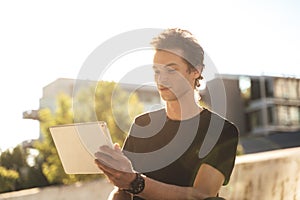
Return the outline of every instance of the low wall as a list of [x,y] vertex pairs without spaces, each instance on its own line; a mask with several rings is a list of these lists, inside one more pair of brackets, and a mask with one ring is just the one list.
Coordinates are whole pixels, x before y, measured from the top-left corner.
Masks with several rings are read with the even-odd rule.
[[225,187],[223,187],[220,194],[227,199],[232,200],[300,200],[300,148],[292,148],[290,149],[278,150],[240,156],[237,157],[236,164],[229,184]]
[[101,179],[102,180],[94,181],[82,184],[78,183],[73,185],[63,186],[54,186],[42,188],[36,188],[28,189],[20,191],[13,192],[0,194],[0,200],[70,200],[106,200],[110,192],[113,188],[113,186],[105,180]]
[[[240,156],[237,157],[235,167],[229,184],[221,189],[220,195],[228,200],[300,200],[300,148],[290,148],[292,149],[279,150]],[[36,188],[14,192],[0,194],[0,200],[69,200],[67,199],[78,200],[86,199],[93,200],[106,200],[113,186],[105,180],[100,180],[81,184],[76,184],[68,186],[57,186],[42,188]]]

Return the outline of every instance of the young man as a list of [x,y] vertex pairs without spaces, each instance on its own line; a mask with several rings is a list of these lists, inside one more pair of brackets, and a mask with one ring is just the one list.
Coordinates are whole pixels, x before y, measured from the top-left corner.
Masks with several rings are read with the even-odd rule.
[[[234,164],[238,139],[238,130],[232,123],[205,108],[199,106],[194,97],[194,89],[199,86],[199,81],[202,77],[204,53],[202,48],[192,34],[187,31],[179,29],[167,29],[151,41],[156,51],[153,61],[153,68],[155,75],[155,81],[161,97],[167,104],[164,109],[143,114],[137,117],[132,125],[130,132],[124,144],[123,150],[116,144],[113,150],[103,145],[96,154],[97,158],[95,162],[117,189],[111,193],[110,199],[164,199],[168,200],[185,199],[203,199],[217,196],[221,186],[228,183]],[[203,155],[204,141],[211,147]]]

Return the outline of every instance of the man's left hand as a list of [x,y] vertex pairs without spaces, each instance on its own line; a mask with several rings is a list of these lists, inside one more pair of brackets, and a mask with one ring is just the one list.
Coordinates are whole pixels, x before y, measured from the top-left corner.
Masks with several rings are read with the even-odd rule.
[[96,157],[95,162],[97,165],[103,172],[113,184],[121,189],[127,189],[131,187],[130,184],[135,178],[136,176],[131,163],[129,159],[124,155],[120,148],[118,144],[115,144],[113,149],[107,146],[102,146],[100,147],[98,152],[94,153]]

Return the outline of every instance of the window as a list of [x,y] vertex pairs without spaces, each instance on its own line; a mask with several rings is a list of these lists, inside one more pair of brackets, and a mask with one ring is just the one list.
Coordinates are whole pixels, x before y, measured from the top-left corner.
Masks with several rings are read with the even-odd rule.
[[300,114],[299,111],[300,108],[296,106],[283,106],[279,105],[278,107],[277,105],[277,112],[279,125],[291,126],[292,125],[299,125]]
[[295,106],[290,106],[289,109],[290,120],[292,125],[299,125],[299,108]]
[[274,97],[283,98],[285,98],[285,91],[284,91],[286,86],[285,85],[284,80],[280,78],[276,78],[274,84]]
[[252,79],[251,82],[251,98],[252,100],[259,99],[261,98],[260,85],[259,79]]
[[261,127],[263,123],[262,122],[262,114],[261,110],[257,110],[259,111],[256,111],[249,113],[249,117],[248,117],[250,124],[249,123],[250,127],[249,126],[250,130],[254,130],[253,129]]
[[265,79],[265,91],[266,97],[272,97],[274,96],[273,91],[273,83],[272,79]]
[[298,80],[297,88],[298,94],[298,99],[300,99],[300,80]]
[[289,119],[288,107],[287,106],[283,106],[279,105],[277,107],[278,124],[279,125],[288,125],[290,120]]
[[274,108],[275,107],[271,106],[267,108],[268,122],[268,124],[273,125],[275,124],[274,117]]
[[287,90],[287,94],[286,94],[288,98],[293,99],[297,99],[297,80],[295,79],[290,78],[285,80],[287,81],[287,82],[285,90]]
[[275,80],[274,87],[274,96],[280,98],[297,99],[298,97],[298,92],[299,92],[297,87],[298,85],[298,81],[297,79],[289,78],[278,78]]

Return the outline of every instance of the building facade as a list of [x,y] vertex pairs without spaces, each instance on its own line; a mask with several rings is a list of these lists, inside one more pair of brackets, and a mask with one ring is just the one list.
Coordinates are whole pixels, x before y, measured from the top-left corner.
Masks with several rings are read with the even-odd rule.
[[[213,93],[221,94],[226,93],[218,98],[224,98],[222,106],[228,107],[224,116],[236,124],[240,131],[240,142],[244,149],[244,153],[252,153],[283,148],[300,147],[300,79],[292,77],[262,76],[251,76],[227,75],[221,74],[214,79],[208,82],[206,89],[201,92],[203,101],[210,106],[212,105],[211,101]],[[223,107],[214,107],[218,109],[213,109],[218,113],[222,113]]]
[[261,76],[263,77],[250,77],[250,84],[249,95],[246,99],[246,117],[247,125],[246,123],[247,130],[253,134],[269,134],[273,132],[283,132],[298,131],[300,128],[300,79],[293,78],[275,77]]

